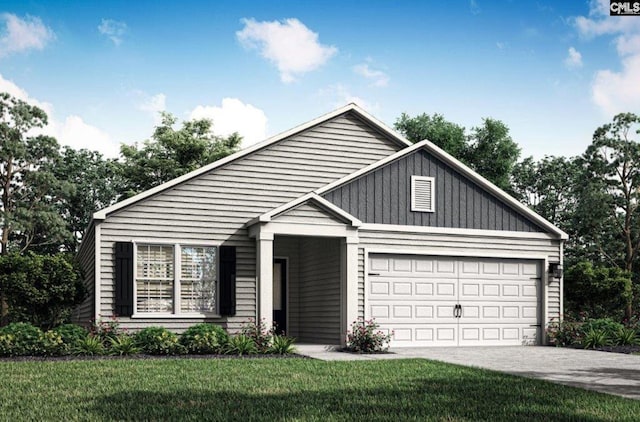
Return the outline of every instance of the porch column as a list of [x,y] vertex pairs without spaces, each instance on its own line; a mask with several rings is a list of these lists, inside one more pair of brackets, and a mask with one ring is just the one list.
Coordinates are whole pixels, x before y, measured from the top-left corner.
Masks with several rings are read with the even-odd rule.
[[257,299],[258,315],[258,319],[262,321],[270,328],[273,322],[273,243],[274,237],[273,233],[260,233],[256,236],[257,252],[256,250],[257,262],[257,286],[258,294]]
[[341,267],[343,276],[342,291],[343,303],[342,322],[341,324],[343,333],[341,342],[344,344],[346,339],[345,334],[350,328],[352,323],[357,320],[358,316],[358,246],[359,242],[357,237],[344,237],[342,241]]

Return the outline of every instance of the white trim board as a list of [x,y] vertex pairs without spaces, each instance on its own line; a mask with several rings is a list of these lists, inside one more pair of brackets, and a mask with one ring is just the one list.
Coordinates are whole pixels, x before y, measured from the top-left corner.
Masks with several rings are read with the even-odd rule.
[[100,315],[101,309],[101,289],[102,285],[101,280],[101,227],[100,222],[97,222],[94,227],[94,320],[97,321],[102,316]]
[[100,220],[104,219],[110,214],[130,205],[198,176],[236,160],[284,139],[293,136],[310,128],[325,122],[342,114],[352,111],[386,135],[392,140],[402,146],[408,146],[412,143],[396,132],[355,104],[351,103],[333,111],[267,139],[193,171],[129,198],[97,212],[93,214],[93,219]]
[[520,239],[538,239],[559,240],[556,236],[541,232],[526,232],[506,231],[492,230],[470,229],[423,226],[381,224],[363,223],[359,228],[361,232],[394,232],[424,234],[440,234],[460,236],[489,237],[509,238]]
[[[548,260],[548,255],[543,253],[522,252],[505,250],[501,251],[495,250],[487,251],[476,249],[465,251],[437,248],[430,248],[420,247],[420,249],[411,249],[406,247],[390,248],[378,248],[366,246],[366,251],[370,254],[400,254],[409,255],[432,256],[447,256],[464,258],[475,257],[480,258],[513,259]],[[366,241],[360,244],[367,245]]]

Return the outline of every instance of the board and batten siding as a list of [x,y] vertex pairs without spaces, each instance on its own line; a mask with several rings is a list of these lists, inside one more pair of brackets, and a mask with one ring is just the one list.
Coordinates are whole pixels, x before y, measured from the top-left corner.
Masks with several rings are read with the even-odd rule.
[[[329,192],[325,193],[323,197],[365,223],[404,225],[532,232],[539,232],[543,231],[539,226],[471,180],[423,149],[419,149],[412,153],[375,170]],[[435,212],[411,212],[411,179],[412,175],[433,177],[435,181]]]
[[[560,263],[561,240],[496,236],[477,236],[457,234],[441,234],[375,231],[359,229],[360,250],[358,255],[359,263],[359,308],[360,316],[364,318],[364,271],[360,272],[360,268],[365,268],[365,249],[369,251],[424,255],[430,253],[442,256],[481,256],[501,258],[517,257],[521,258],[542,256],[546,257],[549,263]],[[547,318],[556,318],[560,317],[560,282],[556,279],[551,279],[547,287]]]
[[[114,307],[114,241],[173,242],[182,244],[217,243],[237,247],[237,267],[236,288],[237,312],[234,318],[210,319],[234,331],[250,317],[256,317],[256,253],[255,240],[249,237],[243,224],[255,217],[331,182],[339,179],[400,150],[401,146],[367,125],[353,113],[346,113],[225,165],[109,215],[101,224],[101,296],[100,314],[104,316],[112,315]],[[167,318],[134,319],[120,318],[123,327],[135,329],[151,324],[160,325],[179,331],[203,319]]]
[[94,309],[95,271],[95,228],[93,223],[83,237],[81,247],[77,255],[77,259],[83,273],[83,283],[87,292],[87,296],[79,306],[74,311],[72,318],[73,322],[88,326],[94,316]]

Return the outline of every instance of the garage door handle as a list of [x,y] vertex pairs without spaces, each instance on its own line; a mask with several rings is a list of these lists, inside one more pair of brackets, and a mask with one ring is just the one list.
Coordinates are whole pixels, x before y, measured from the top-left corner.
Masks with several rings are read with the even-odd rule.
[[462,308],[460,304],[456,304],[454,307],[454,317],[456,318],[460,318],[462,313]]
[[381,274],[379,273],[368,273],[369,276],[378,276]]

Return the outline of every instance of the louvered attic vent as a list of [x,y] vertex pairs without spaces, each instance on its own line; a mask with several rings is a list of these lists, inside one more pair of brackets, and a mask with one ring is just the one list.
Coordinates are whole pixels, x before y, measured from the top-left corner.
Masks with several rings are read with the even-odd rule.
[[411,210],[419,212],[434,212],[435,192],[434,177],[415,176],[411,176]]

